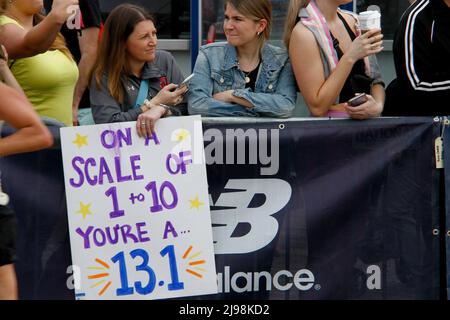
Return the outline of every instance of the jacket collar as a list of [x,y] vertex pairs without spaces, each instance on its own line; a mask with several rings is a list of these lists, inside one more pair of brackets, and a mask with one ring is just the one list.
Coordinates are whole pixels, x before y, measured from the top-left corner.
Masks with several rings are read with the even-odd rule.
[[[284,65],[285,61],[280,61],[280,59],[269,45],[265,43],[262,49],[262,63],[263,67],[267,70],[275,70],[280,69]],[[237,53],[235,47],[230,45],[227,43],[225,47],[224,63],[222,69],[224,70],[228,70],[238,66]]]
[[223,70],[227,70],[231,69],[235,67],[238,67],[238,63],[237,54],[235,47],[230,45],[227,43],[225,46],[225,52],[224,59]]
[[144,79],[158,78],[165,75],[158,66],[157,61],[157,57],[154,61],[150,62],[146,62],[143,69],[141,78]]

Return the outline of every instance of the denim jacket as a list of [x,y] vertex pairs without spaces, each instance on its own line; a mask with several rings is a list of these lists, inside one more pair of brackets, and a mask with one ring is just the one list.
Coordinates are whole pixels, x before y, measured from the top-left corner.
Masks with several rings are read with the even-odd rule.
[[[262,62],[255,86],[255,91],[245,87],[245,78],[243,72],[239,69],[236,48],[225,42],[201,46],[194,69],[195,76],[191,79],[188,100],[188,109],[190,114],[198,114],[211,117],[229,116],[268,117],[287,117],[291,116],[296,103],[297,93],[294,77],[286,50],[266,43],[262,50]],[[233,95],[245,99],[254,105],[253,109],[242,106],[217,100],[212,97],[215,93],[221,92],[234,89]]]

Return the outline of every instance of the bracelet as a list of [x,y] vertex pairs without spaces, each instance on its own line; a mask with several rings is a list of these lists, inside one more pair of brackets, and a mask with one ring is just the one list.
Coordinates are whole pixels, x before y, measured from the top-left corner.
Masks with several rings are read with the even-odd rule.
[[153,107],[152,105],[148,99],[145,99],[142,105],[140,106],[145,106],[146,110],[142,112],[150,111],[149,110]]
[[[165,115],[166,117],[168,113],[172,111],[172,108],[169,106],[161,103],[157,105],[165,109],[165,113],[164,111],[163,118]],[[142,105],[146,107],[148,109],[145,112],[149,110],[156,105],[151,104],[149,100],[145,99]]]
[[163,107],[165,109],[165,113],[162,115],[165,116],[170,112],[171,112],[172,108],[170,106],[160,103],[159,106]]

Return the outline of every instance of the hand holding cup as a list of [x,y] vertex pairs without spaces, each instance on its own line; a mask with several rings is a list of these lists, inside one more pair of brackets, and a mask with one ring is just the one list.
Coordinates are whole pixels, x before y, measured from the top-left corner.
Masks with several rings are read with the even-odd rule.
[[362,34],[374,29],[379,29],[381,34],[381,14],[377,11],[366,11],[359,13],[358,17],[359,23],[359,30],[360,28]]

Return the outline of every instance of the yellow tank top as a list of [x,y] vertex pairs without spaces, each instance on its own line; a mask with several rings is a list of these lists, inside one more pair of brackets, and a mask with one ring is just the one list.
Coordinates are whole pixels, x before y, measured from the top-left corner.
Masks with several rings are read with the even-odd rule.
[[[69,126],[72,126],[72,106],[74,90],[78,77],[78,70],[77,65],[74,60],[70,59],[59,50],[52,50],[32,57],[13,60],[9,61],[11,66],[11,70],[38,114],[55,119]],[[17,21],[5,16],[0,16],[0,25],[13,24],[23,28]]]

